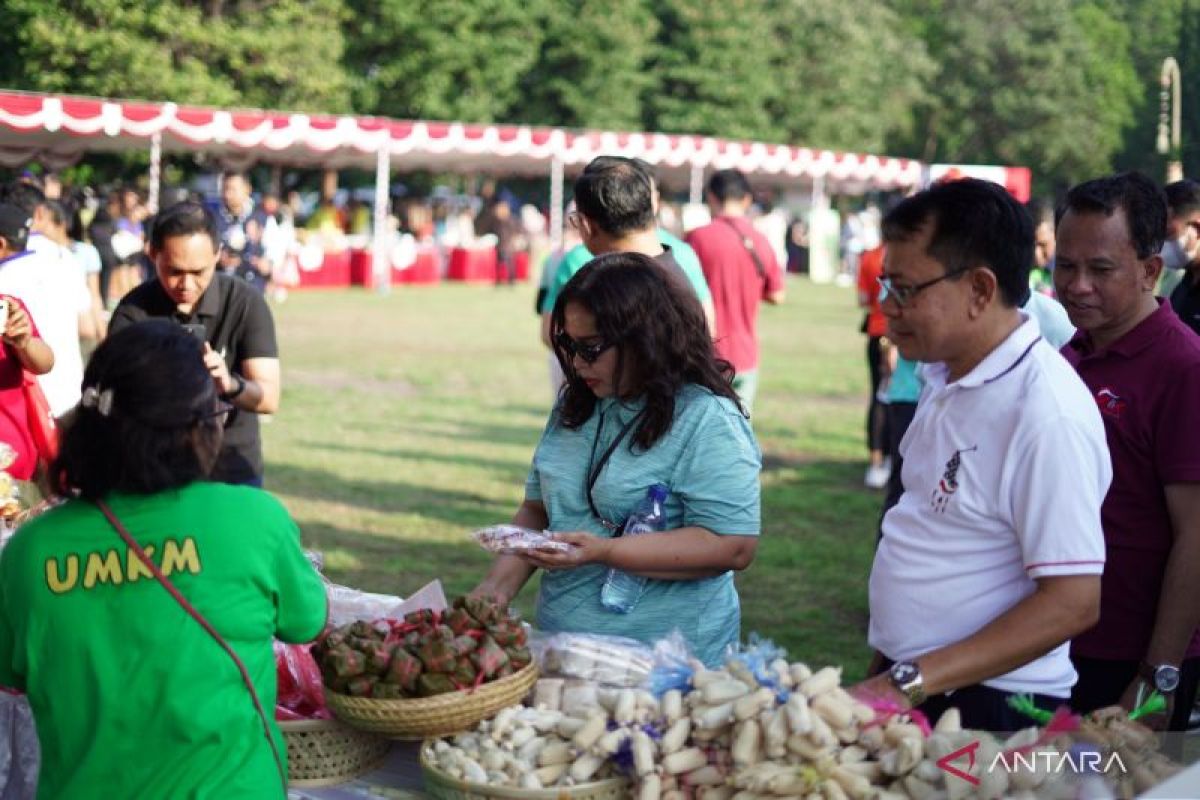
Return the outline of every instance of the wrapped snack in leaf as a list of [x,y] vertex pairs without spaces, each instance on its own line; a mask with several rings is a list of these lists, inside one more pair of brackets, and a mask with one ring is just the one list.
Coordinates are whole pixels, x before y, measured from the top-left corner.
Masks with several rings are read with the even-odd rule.
[[480,597],[466,597],[463,608],[476,620],[485,626],[501,619],[504,614],[503,606],[494,598]]
[[453,640],[456,634],[454,632],[448,625],[440,624],[433,628],[430,638],[442,641],[449,642]]
[[532,654],[529,648],[524,646],[512,646],[505,648],[505,652],[509,655],[510,662],[514,670],[520,670],[532,662]]
[[486,627],[487,633],[502,647],[509,647],[514,645],[523,644],[524,630],[520,623],[510,619],[503,619]]
[[454,683],[461,687],[469,687],[474,685],[477,677],[477,670],[471,662],[469,658],[464,656],[458,659],[455,664],[454,670],[450,673],[450,677]]
[[353,623],[349,626],[348,633],[348,637],[356,637],[368,639],[372,639],[376,638],[376,632],[372,624],[366,621],[361,620]]
[[436,616],[435,612],[430,609],[421,609],[406,614],[404,618],[405,622],[412,625],[422,626],[435,624]]
[[401,686],[391,683],[382,681],[375,684],[372,688],[371,697],[375,699],[401,699],[405,697],[405,692]]
[[441,641],[425,641],[417,650],[416,655],[420,660],[426,673],[449,673],[453,668],[456,657],[449,643]]
[[407,634],[402,640],[403,646],[411,652],[414,652],[422,643],[424,638],[418,631],[414,631]]
[[357,697],[370,697],[374,686],[378,683],[379,679],[375,676],[369,676],[363,675],[350,680],[347,685],[347,693],[352,696]]
[[418,678],[417,687],[417,694],[421,697],[428,697],[457,691],[449,675],[443,674],[424,673]]
[[383,641],[373,643],[364,648],[363,653],[366,659],[366,672],[370,674],[381,675],[386,671],[391,660],[391,649]]
[[478,624],[465,609],[459,608],[454,608],[447,612],[443,618],[443,623],[447,625],[457,635],[462,635],[468,631],[476,628]]
[[400,686],[405,692],[415,692],[418,678],[422,670],[422,666],[420,660],[402,648],[396,648],[393,654],[384,679],[388,682]]
[[479,643],[476,638],[466,635],[461,635],[454,638],[450,643],[450,647],[456,658],[468,655],[476,649]]
[[511,662],[507,662],[494,674],[493,679],[497,680],[508,677],[515,673],[515,670]]
[[502,667],[509,664],[509,656],[491,637],[485,636],[481,641],[478,648],[469,657],[477,669],[488,679],[495,677]]
[[381,642],[383,640],[377,640],[373,638],[354,636],[349,636],[346,642],[346,646],[356,651],[364,652],[373,645]]
[[367,667],[367,660],[363,653],[346,645],[342,646],[326,654],[326,664],[337,678],[347,679],[363,675]]

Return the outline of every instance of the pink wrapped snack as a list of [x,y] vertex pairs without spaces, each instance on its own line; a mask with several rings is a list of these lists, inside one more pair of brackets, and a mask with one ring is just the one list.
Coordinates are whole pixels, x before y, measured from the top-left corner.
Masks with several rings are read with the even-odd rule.
[[532,550],[569,551],[574,545],[554,540],[549,533],[511,525],[497,525],[475,531],[472,536],[478,545],[491,552],[501,554],[519,554]]

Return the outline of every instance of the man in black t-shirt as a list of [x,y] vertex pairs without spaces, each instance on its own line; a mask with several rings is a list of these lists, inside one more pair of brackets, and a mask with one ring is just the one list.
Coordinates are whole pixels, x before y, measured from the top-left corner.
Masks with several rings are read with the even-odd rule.
[[221,397],[236,407],[226,424],[224,440],[212,478],[223,482],[262,486],[263,470],[258,415],[278,411],[281,381],[273,318],[261,294],[246,282],[217,271],[220,241],[216,220],[202,205],[187,201],[168,208],[157,215],[150,239],[150,253],[157,275],[128,294],[113,313],[109,328],[111,334],[130,324],[150,318],[171,319],[183,325],[204,341],[204,358]]

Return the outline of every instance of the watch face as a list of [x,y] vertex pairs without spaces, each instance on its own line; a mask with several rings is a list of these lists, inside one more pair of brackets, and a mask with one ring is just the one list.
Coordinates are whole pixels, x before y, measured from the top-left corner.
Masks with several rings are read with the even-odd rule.
[[1159,692],[1166,693],[1170,693],[1175,691],[1180,681],[1180,673],[1177,668],[1170,666],[1159,666],[1154,673],[1154,681],[1155,687]]
[[903,686],[911,682],[919,677],[919,669],[913,662],[899,662],[892,667],[890,674],[893,681],[899,686]]

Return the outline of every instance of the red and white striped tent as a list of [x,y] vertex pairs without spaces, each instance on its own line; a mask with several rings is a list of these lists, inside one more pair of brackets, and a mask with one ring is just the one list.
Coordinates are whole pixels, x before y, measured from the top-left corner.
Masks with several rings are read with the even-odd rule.
[[562,179],[602,153],[642,158],[658,167],[664,185],[689,188],[693,200],[700,200],[705,170],[738,168],[758,185],[809,187],[821,194],[910,189],[923,184],[924,164],[911,160],[688,135],[598,132],[515,125],[490,125],[228,109],[0,90],[0,164],[11,166],[37,161],[55,169],[77,162],[86,152],[150,149],[152,167],[151,193],[156,196],[158,167],[163,154],[204,152],[226,168],[245,168],[256,162],[329,169],[354,168],[376,169],[377,214],[383,215],[391,171],[413,170],[551,176],[551,231],[561,232]]

